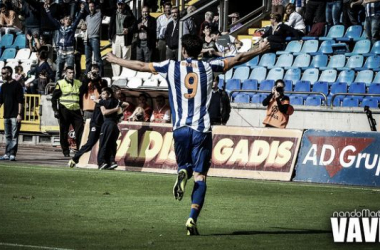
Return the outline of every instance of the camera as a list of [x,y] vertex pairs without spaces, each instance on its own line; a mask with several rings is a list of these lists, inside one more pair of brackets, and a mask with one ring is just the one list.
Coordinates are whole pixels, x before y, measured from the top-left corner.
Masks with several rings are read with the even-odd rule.
[[276,91],[280,93],[283,93],[284,92],[284,88],[282,87],[276,87]]
[[98,73],[96,72],[91,72],[91,74],[94,78],[98,77]]

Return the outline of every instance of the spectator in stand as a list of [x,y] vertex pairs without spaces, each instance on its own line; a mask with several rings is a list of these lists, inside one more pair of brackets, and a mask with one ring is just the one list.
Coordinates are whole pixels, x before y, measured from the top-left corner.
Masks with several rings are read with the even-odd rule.
[[365,9],[365,31],[368,39],[370,39],[372,43],[373,44],[380,39],[380,0],[359,0],[358,2],[354,2],[350,5],[353,7],[359,4],[363,4],[363,5]]
[[220,57],[224,57],[235,56],[237,53],[238,49],[242,46],[242,42],[240,41],[236,38],[232,36],[227,34],[222,36],[220,32],[217,30],[211,32],[211,36],[215,42],[215,46],[217,50],[213,50],[212,52],[215,56]]
[[178,50],[179,30],[179,8],[174,6],[171,10],[172,21],[170,21],[167,27],[165,34],[165,38],[167,46],[166,49],[166,59],[175,60],[179,59],[178,58]]
[[239,22],[238,21],[240,17],[240,14],[237,12],[234,13],[230,14],[231,15],[227,16],[231,18],[231,25],[234,25],[230,28],[230,32],[232,32],[238,29],[242,26],[244,26]]
[[70,157],[70,153],[68,139],[68,133],[71,124],[75,131],[76,144],[77,148],[80,146],[81,139],[83,131],[83,120],[80,108],[80,101],[79,90],[82,84],[78,79],[74,79],[74,66],[67,66],[65,72],[65,78],[58,81],[52,95],[52,106],[54,113],[54,117],[58,119],[59,123],[60,133],[60,143],[63,153],[65,157]]
[[88,14],[85,20],[87,25],[87,33],[86,31],[87,38],[85,44],[86,69],[85,73],[87,74],[91,69],[92,61],[93,56],[96,63],[98,65],[100,70],[99,74],[103,77],[103,60],[101,59],[100,48],[100,33],[102,22],[103,15],[100,9],[96,10],[95,2],[91,1],[88,3],[89,9],[89,16]]
[[327,25],[331,26],[334,25],[339,25],[340,23],[341,13],[342,15],[343,0],[327,0],[326,7],[326,19]]
[[267,41],[270,43],[271,51],[275,52],[279,50],[283,50],[285,46],[286,38],[289,35],[296,38],[296,40],[300,40],[300,35],[298,31],[287,25],[281,22],[282,18],[281,18],[280,14],[271,14],[270,18],[271,24],[271,25],[268,30],[265,31],[265,32],[260,39],[259,42],[264,41],[262,40]]
[[211,36],[211,26],[208,24],[207,23],[204,27],[203,34],[203,45],[201,53],[202,53],[202,60],[204,61],[208,61],[215,57],[213,52],[214,52],[216,48],[214,39]]
[[15,11],[11,10],[8,9],[4,4],[0,4],[0,27],[2,27],[2,31],[3,29],[5,34],[12,32],[10,31],[16,32],[21,31],[21,23]]
[[214,79],[212,89],[212,94],[208,111],[210,116],[211,125],[226,125],[227,122],[230,116],[231,108],[230,104],[230,100],[227,93],[225,91],[218,88],[219,79],[219,75]]
[[[45,95],[45,93],[46,87],[49,82],[48,79],[48,75],[46,71],[47,70],[42,70],[41,72],[40,70],[38,77],[37,77],[31,82],[26,84],[26,93],[31,94],[36,94]],[[28,99],[27,100],[28,102]]]
[[284,19],[286,20],[285,24],[291,27],[299,32],[299,36],[305,36],[306,32],[306,27],[303,18],[299,13],[295,11],[295,7],[293,4],[289,3],[286,7],[286,12],[285,17]]
[[292,0],[294,1],[290,1],[290,3],[294,4],[296,9],[296,12],[300,14],[302,16],[304,16],[306,1],[307,0]]
[[[125,4],[123,0],[118,0],[117,5],[117,10],[111,16],[109,27],[109,31],[108,35],[109,39],[112,43],[112,53],[118,57],[126,59],[130,59],[131,55],[131,47],[133,36],[133,30],[136,20],[129,6]],[[112,65],[113,76],[119,76],[121,72],[121,66],[114,64]]]
[[15,67],[15,72],[14,79],[19,82],[22,86],[23,87],[25,87],[25,81],[27,80],[27,76],[25,72],[23,72],[23,67],[18,65],[18,66]]
[[[193,16],[184,21],[183,26],[183,35],[189,34],[196,35],[198,34],[197,26],[195,22],[195,21]],[[189,5],[186,11],[185,15],[194,12],[196,9],[196,7],[195,7],[191,5],[190,7]]]
[[132,114],[128,119],[128,121],[139,122],[144,122],[145,117],[145,113],[143,108],[139,107],[137,107]]
[[54,73],[49,64],[47,61],[48,57],[48,52],[44,50],[42,50],[38,52],[37,51],[38,65],[32,69],[28,72],[28,75],[35,75],[35,76],[37,79],[40,74],[40,72],[44,70],[46,72],[47,80],[48,82],[52,82],[55,80],[54,75]]
[[79,0],[63,0],[63,3],[62,1],[61,6],[65,16],[70,16],[73,20],[75,17],[77,6],[77,2],[78,4]]
[[349,26],[356,25],[361,25],[361,24],[364,19],[364,8],[362,4],[361,0],[343,0],[343,24],[347,29]]
[[218,30],[218,24],[213,20],[214,16],[213,12],[209,11],[208,10],[205,14],[205,19],[201,24],[200,26],[199,37],[202,37],[204,28],[205,25],[207,24],[211,26],[211,30]]
[[263,100],[262,104],[267,107],[266,116],[263,122],[265,127],[286,128],[289,120],[289,116],[294,112],[293,108],[290,104],[289,97],[284,94],[284,90],[285,84],[283,80],[277,80],[273,88],[271,93]]
[[305,20],[305,24],[308,25],[312,26],[314,22],[315,23],[324,23],[326,20],[325,14],[326,12],[326,0],[310,0],[306,3]]
[[65,64],[65,62],[67,66],[74,66],[75,62],[74,47],[75,39],[74,35],[77,27],[82,17],[83,13],[84,6],[82,2],[80,14],[76,18],[73,24],[71,16],[66,16],[63,21],[63,25],[57,20],[52,17],[49,8],[50,6],[45,4],[45,9],[47,13],[48,18],[54,25],[58,31],[57,42],[58,48],[56,65],[57,63],[56,79],[61,79],[62,72]]
[[5,153],[0,159],[1,160],[6,160],[15,161],[18,147],[18,135],[21,123],[24,99],[23,89],[20,83],[12,79],[12,75],[13,71],[11,67],[6,66],[1,69],[3,83],[1,87],[0,98],[0,108],[3,104],[4,106],[3,114],[4,122],[5,152]]
[[[24,22],[23,22],[25,29],[25,34],[27,34],[38,37],[40,36],[41,16],[41,11],[42,13],[39,3],[39,1],[35,0],[24,0],[22,6],[20,15],[21,14],[24,18]],[[49,3],[49,0],[45,0],[47,1],[44,3]]]
[[172,21],[171,14],[171,10],[172,6],[170,2],[165,2],[164,5],[164,14],[160,15],[157,19],[157,36],[158,42],[157,40],[158,60],[163,62],[166,58],[166,47],[165,34],[167,26],[170,21]]
[[136,52],[136,59],[140,61],[151,62],[152,58],[153,52],[156,46],[156,19],[150,15],[149,7],[145,6],[142,9],[142,16],[136,23],[134,30],[137,37]]
[[171,119],[170,107],[165,103],[165,97],[162,95],[160,95],[156,97],[156,106],[154,110],[150,119],[151,122],[160,123],[170,123]]
[[282,17],[284,13],[284,1],[282,0],[272,0],[272,9],[271,13],[273,14],[277,14],[276,13],[281,15]]
[[140,108],[144,109],[144,121],[147,122],[149,121],[152,114],[152,108],[147,103],[147,96],[143,93],[139,95],[138,100],[138,107],[142,107]]
[[79,94],[81,101],[81,107],[83,111],[83,116],[84,120],[91,119],[95,108],[95,104],[94,100],[98,100],[102,89],[108,86],[107,81],[101,78],[100,72],[100,68],[98,64],[92,64],[90,70],[85,77],[79,90]]

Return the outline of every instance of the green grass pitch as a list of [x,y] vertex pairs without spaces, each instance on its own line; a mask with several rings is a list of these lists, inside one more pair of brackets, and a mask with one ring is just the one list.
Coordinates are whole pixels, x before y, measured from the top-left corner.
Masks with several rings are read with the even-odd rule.
[[330,222],[333,211],[349,211],[366,208],[377,211],[380,207],[379,190],[371,188],[336,186],[221,178],[208,177],[208,187],[205,205],[198,222],[198,226],[201,236],[197,237],[186,236],[185,223],[189,213],[192,181],[188,182],[187,191],[183,200],[179,202],[172,197],[172,186],[175,180],[173,175],[118,171],[104,171],[21,165],[17,164],[0,164],[0,249],[187,249],[343,249],[378,249],[378,244],[333,244]]

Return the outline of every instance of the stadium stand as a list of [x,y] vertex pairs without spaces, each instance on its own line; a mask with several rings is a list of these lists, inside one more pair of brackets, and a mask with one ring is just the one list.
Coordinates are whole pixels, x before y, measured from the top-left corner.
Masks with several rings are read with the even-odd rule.
[[286,69],[293,68],[305,68],[309,67],[310,63],[311,57],[309,54],[303,53],[305,54],[299,54],[295,59],[292,65],[291,66],[287,66],[283,67]]

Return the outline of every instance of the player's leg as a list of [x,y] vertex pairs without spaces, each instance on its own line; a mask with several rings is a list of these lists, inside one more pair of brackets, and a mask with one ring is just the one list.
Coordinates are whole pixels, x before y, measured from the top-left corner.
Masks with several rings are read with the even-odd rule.
[[117,141],[120,132],[116,123],[114,123],[112,128],[112,132],[110,136],[109,143],[109,147],[108,145],[109,150],[109,154],[110,168],[108,169],[114,169],[118,167],[117,162],[116,164],[115,158],[117,150]]
[[191,138],[193,130],[187,127],[181,127],[183,128],[176,129],[173,133],[175,151],[178,168],[178,172],[176,181],[173,188],[173,194],[176,199],[181,200],[183,197],[187,180],[187,179],[191,178],[192,174],[191,157],[191,151],[189,150],[191,147]]
[[99,140],[99,148],[97,160],[98,160],[98,166],[100,170],[106,169],[108,168],[108,164],[106,160],[107,149],[106,145],[107,137],[106,130],[107,132],[107,124],[106,122],[102,124]]

